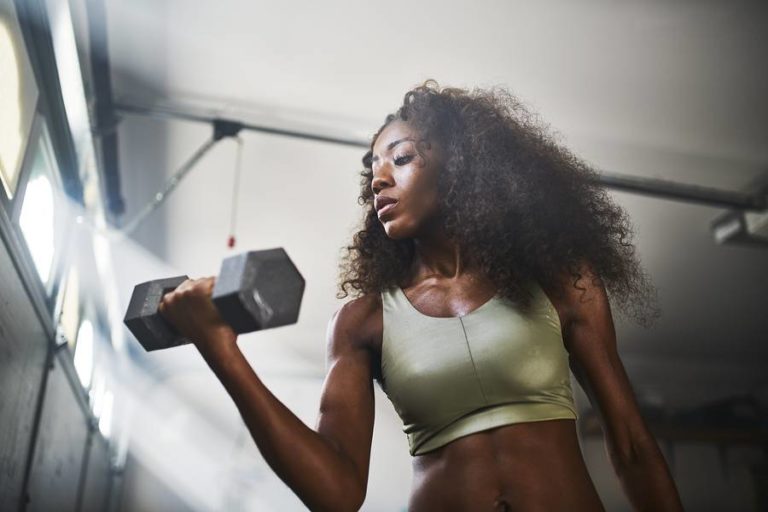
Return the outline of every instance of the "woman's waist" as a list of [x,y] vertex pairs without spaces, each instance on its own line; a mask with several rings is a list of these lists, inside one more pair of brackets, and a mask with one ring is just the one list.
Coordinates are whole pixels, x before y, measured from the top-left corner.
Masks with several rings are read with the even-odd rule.
[[[495,510],[494,506],[506,503],[512,511],[527,506],[547,504],[555,506],[553,499],[568,499],[574,496],[583,496],[593,492],[593,487],[580,451],[574,419],[559,419],[508,425],[462,437],[438,449],[413,458],[413,502],[465,503],[469,502],[486,503],[488,510]],[[560,496],[553,498],[553,492]]]
[[495,471],[500,475],[512,475],[518,470],[534,470],[540,466],[542,473],[551,469],[553,461],[562,466],[584,464],[579,446],[574,419],[550,419],[506,425],[470,434],[456,439],[439,448],[413,457],[414,476],[423,478],[433,474],[437,478],[449,478],[456,475],[462,478],[472,478],[475,474],[486,478],[488,469]]

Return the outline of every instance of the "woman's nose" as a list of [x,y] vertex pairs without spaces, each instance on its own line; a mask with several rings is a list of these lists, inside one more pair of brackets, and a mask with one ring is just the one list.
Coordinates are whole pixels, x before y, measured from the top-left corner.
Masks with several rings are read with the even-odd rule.
[[387,173],[379,172],[373,177],[371,187],[374,193],[374,194],[378,194],[380,190],[384,188],[392,185],[390,176]]

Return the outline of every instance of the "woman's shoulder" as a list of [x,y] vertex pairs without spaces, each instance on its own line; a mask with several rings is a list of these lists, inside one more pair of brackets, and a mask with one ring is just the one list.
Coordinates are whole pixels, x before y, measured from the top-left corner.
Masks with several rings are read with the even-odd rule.
[[346,302],[336,313],[335,320],[342,328],[351,334],[350,338],[354,339],[356,343],[360,343],[372,348],[380,344],[382,329],[382,302],[380,293],[372,292]]
[[603,290],[600,278],[588,263],[584,262],[578,266],[578,278],[568,270],[563,269],[557,275],[551,284],[540,283],[542,288],[561,317],[561,324],[565,327],[580,315],[584,304],[595,294],[594,290]]

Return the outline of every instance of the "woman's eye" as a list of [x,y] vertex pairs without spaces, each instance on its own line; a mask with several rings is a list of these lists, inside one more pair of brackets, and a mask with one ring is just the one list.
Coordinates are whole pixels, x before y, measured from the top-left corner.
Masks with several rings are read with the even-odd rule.
[[414,157],[414,155],[403,155],[405,156],[398,157],[394,159],[394,163],[399,166],[404,165],[411,161]]

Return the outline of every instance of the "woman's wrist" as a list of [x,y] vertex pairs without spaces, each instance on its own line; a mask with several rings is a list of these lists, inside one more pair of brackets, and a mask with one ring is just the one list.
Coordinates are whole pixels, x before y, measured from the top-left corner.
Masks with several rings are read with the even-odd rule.
[[195,344],[202,356],[208,361],[226,359],[240,351],[237,345],[237,335],[230,327],[225,325],[207,333],[198,341]]

